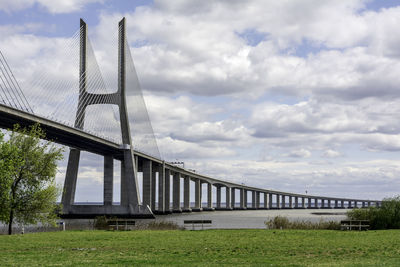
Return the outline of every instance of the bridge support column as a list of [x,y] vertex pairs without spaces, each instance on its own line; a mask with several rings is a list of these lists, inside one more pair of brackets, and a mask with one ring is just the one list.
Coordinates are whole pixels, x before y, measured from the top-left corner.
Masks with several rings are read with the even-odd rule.
[[273,195],[274,194],[270,193],[268,195],[268,207],[269,209],[273,209]]
[[251,192],[252,198],[252,209],[256,209],[256,191],[252,190]]
[[325,207],[325,202],[326,200],[325,199],[321,199],[321,208],[324,209]]
[[217,185],[216,188],[216,209],[220,209],[221,207],[221,186]]
[[200,179],[195,179],[195,207],[191,210],[194,211],[200,211],[202,210],[201,201],[201,183]]
[[264,207],[263,205],[264,209],[269,209],[269,202],[268,204],[269,197],[268,193],[265,193],[264,191]]
[[159,165],[156,163],[152,163],[152,167],[151,184],[151,210],[154,211],[156,210],[155,203],[156,205],[156,181],[157,171],[159,174]]
[[306,199],[305,197],[302,197],[302,208],[305,209],[306,207],[306,203],[305,205]]
[[158,213],[164,214],[165,212],[165,163],[164,161],[160,167],[159,167],[158,186],[158,209],[157,207]]
[[258,191],[256,191],[255,196],[256,199],[255,204],[256,204],[255,207],[256,209],[260,209],[260,192]]
[[328,199],[328,208],[331,209],[332,208],[331,203],[332,200],[330,199]]
[[284,195],[282,195],[281,205],[282,209],[285,209],[286,207],[286,196]]
[[184,179],[184,203],[183,212],[191,212],[190,203],[190,178],[189,176],[185,176]]
[[299,207],[299,200],[297,196],[295,196],[295,208],[298,209]]
[[246,210],[248,207],[248,190],[244,189],[244,206]]
[[164,200],[165,213],[169,213],[171,212],[170,203],[170,193],[171,193],[170,189],[171,177],[170,177],[171,172],[169,169],[165,169],[165,174],[164,185],[165,187]]
[[230,210],[232,209],[231,206],[231,189],[230,187],[226,187],[226,209]]
[[177,213],[181,213],[182,211],[181,207],[180,206],[180,185],[181,175],[179,172],[175,172],[173,176],[173,212]]
[[292,209],[293,209],[293,197],[292,196],[288,196],[289,200],[289,208]]
[[152,170],[152,161],[150,160],[143,159],[142,163],[143,179],[143,189],[142,187],[143,195],[143,205],[148,205],[151,209],[152,197],[153,197],[152,190],[152,180],[153,182],[152,175],[153,171]]
[[277,209],[281,209],[280,200],[280,195],[278,194],[276,194],[276,207]]
[[207,209],[203,209],[206,210],[214,210],[212,200],[212,184],[208,182],[207,183]]
[[308,198],[308,204],[307,202],[308,206],[308,209],[311,209],[312,207],[312,199],[310,198]]
[[233,186],[231,189],[231,209],[235,209],[235,189]]
[[114,166],[113,157],[111,156],[104,156],[104,182],[103,197],[103,201],[105,206],[111,206],[113,201],[113,178]]
[[338,209],[338,200],[335,200],[334,208],[337,209]]
[[245,193],[243,188],[238,189],[240,190],[240,209],[246,209],[246,207],[244,203],[245,201]]
[[369,201],[368,201],[367,206],[370,207],[371,206],[371,202]]
[[69,212],[70,206],[72,206],[74,203],[76,187],[77,178],[80,156],[80,150],[79,150],[72,148],[70,150],[67,167],[66,174],[66,176],[64,184],[64,192],[62,201],[63,205],[64,212]]

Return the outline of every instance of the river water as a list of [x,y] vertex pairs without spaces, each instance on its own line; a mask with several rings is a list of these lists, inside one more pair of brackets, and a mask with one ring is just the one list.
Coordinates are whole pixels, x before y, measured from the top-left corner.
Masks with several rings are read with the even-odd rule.
[[[322,209],[285,209],[281,210],[246,210],[224,211],[210,211],[186,213],[176,213],[168,215],[156,215],[156,221],[171,221],[183,227],[183,220],[212,220],[211,226],[206,227],[209,229],[265,229],[266,227],[264,222],[269,220],[277,216],[282,216],[286,217],[291,221],[308,221],[317,222],[321,220],[328,221],[340,221],[346,219],[346,210]],[[138,220],[137,223],[145,223],[145,220]]]
[[[136,226],[144,225],[150,222],[170,221],[175,223],[180,226],[184,226],[184,220],[211,220],[212,224],[205,227],[207,229],[266,229],[265,222],[277,216],[282,216],[286,217],[291,221],[308,221],[317,222],[321,220],[328,221],[340,221],[346,219],[346,210],[342,209],[284,209],[280,210],[245,210],[223,211],[209,211],[185,213],[177,213],[166,215],[156,215],[155,219],[136,219]],[[94,219],[70,219],[65,221],[67,230],[90,230],[94,229]],[[44,227],[39,224],[37,225],[24,226],[25,232],[52,231],[58,231],[62,229],[61,227],[52,228]],[[7,231],[7,226],[0,223],[0,234],[5,234]],[[15,233],[21,232],[21,226],[15,224]],[[186,229],[192,229],[192,225],[186,225]],[[202,228],[199,225],[196,229]]]

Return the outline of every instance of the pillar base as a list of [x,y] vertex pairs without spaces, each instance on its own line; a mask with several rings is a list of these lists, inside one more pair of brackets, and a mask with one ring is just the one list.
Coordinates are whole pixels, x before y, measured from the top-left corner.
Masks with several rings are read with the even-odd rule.
[[171,213],[182,213],[182,209],[175,209],[171,211],[173,212]]
[[246,208],[244,207],[234,207],[234,210],[246,210]]
[[192,212],[192,209],[190,208],[185,208],[181,210],[183,211],[182,212],[188,213]]
[[64,207],[63,214],[59,214],[61,218],[82,219],[87,219],[94,218],[98,216],[104,216],[124,218],[155,218],[153,213],[148,206],[139,205],[135,206],[128,206],[114,205],[110,206],[98,205],[71,205]]
[[191,208],[192,212],[200,212],[204,210],[203,208],[192,208],[192,210]]
[[220,211],[224,211],[233,210],[231,208],[221,207],[219,208],[215,208],[215,210]]
[[167,215],[173,213],[170,211],[154,211],[153,213],[157,215]]
[[207,207],[203,207],[202,210],[205,211],[215,211],[215,209],[213,208]]

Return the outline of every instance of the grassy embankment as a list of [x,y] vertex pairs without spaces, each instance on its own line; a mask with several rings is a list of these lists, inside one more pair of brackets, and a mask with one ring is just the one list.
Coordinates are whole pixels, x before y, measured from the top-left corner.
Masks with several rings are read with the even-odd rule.
[[115,232],[109,231],[74,231],[5,236],[0,236],[0,266],[14,266],[57,265],[61,266],[126,265],[169,265],[173,264],[186,265],[193,263],[197,265],[262,265],[321,266],[400,266],[400,230],[352,232],[321,230],[216,230],[194,231],[146,231]]

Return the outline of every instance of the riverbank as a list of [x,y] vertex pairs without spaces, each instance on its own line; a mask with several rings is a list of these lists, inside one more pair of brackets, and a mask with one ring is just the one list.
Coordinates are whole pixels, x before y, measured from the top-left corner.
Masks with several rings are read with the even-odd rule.
[[[224,211],[213,211],[182,213],[177,213],[166,215],[156,215],[154,219],[136,219],[136,225],[139,226],[152,222],[168,221],[175,223],[180,226],[184,227],[184,220],[212,220],[212,224],[207,226],[207,229],[266,229],[264,222],[277,216],[283,216],[292,221],[308,221],[317,222],[321,220],[328,221],[338,221],[346,219],[346,209],[284,209],[282,210],[246,210]],[[59,220],[65,222],[67,230],[94,230],[94,219],[70,219],[68,220]],[[34,232],[57,231],[63,228],[60,226],[55,228],[51,227],[44,227],[40,225],[24,226],[25,233]],[[0,225],[0,233],[6,234],[7,230],[7,225]],[[15,224],[15,233],[21,232],[21,227]]]

